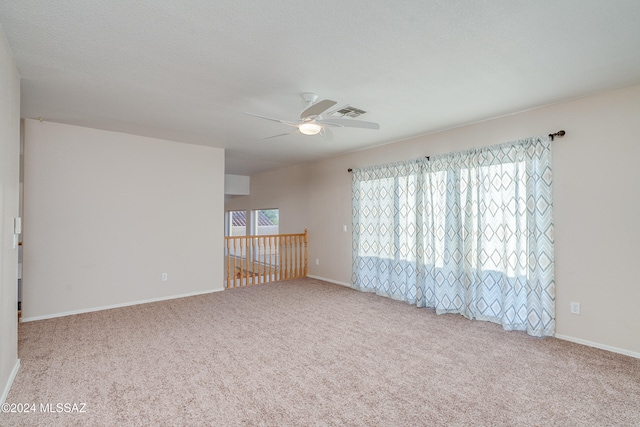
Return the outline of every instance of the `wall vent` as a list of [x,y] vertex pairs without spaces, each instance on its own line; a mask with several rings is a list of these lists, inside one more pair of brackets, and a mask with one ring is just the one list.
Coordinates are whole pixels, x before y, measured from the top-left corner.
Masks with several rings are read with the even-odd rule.
[[366,111],[358,108],[353,107],[349,105],[340,108],[332,111],[328,113],[328,116],[337,117],[346,117],[355,118],[366,113]]

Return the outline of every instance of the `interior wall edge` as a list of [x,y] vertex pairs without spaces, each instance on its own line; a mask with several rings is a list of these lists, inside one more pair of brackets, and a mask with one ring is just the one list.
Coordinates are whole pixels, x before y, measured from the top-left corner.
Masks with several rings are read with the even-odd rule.
[[0,405],[5,403],[7,397],[15,379],[20,367],[20,359],[17,359],[11,372],[6,384],[5,385],[2,395],[0,397]]

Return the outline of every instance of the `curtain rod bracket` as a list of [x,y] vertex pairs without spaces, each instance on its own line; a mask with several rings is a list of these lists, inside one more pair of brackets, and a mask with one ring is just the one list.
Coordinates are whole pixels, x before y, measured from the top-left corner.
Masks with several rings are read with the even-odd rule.
[[552,133],[548,135],[551,141],[554,141],[554,138],[557,137],[562,137],[566,134],[565,130],[561,130],[555,133]]

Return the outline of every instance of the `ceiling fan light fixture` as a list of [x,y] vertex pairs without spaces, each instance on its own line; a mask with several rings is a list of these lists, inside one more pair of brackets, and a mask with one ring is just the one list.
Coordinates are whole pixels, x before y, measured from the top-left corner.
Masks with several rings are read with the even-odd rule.
[[321,130],[322,128],[319,124],[313,123],[304,123],[298,126],[300,132],[305,135],[314,135],[318,134]]

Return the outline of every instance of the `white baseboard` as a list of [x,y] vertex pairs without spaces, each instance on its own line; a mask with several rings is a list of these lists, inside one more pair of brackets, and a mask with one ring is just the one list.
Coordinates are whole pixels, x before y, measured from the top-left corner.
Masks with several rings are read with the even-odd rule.
[[26,322],[49,319],[54,318],[99,311],[136,305],[155,302],[200,295],[223,291],[224,288],[219,289],[195,292],[156,298],[122,303],[104,306],[94,307],[90,308],[57,313],[39,316],[25,318],[21,318],[21,322]]
[[616,353],[640,359],[640,353],[635,352],[603,344],[581,339],[559,334],[555,334],[556,338],[580,344],[605,350]]
[[313,279],[321,280],[327,282],[332,283],[351,288],[353,289],[353,288],[352,284],[338,281],[322,277],[310,275],[306,276]]
[[14,380],[18,372],[20,365],[20,359],[16,359],[16,362],[12,371],[10,374],[6,384],[5,385],[2,395],[0,397],[0,404],[4,404],[8,395]]

